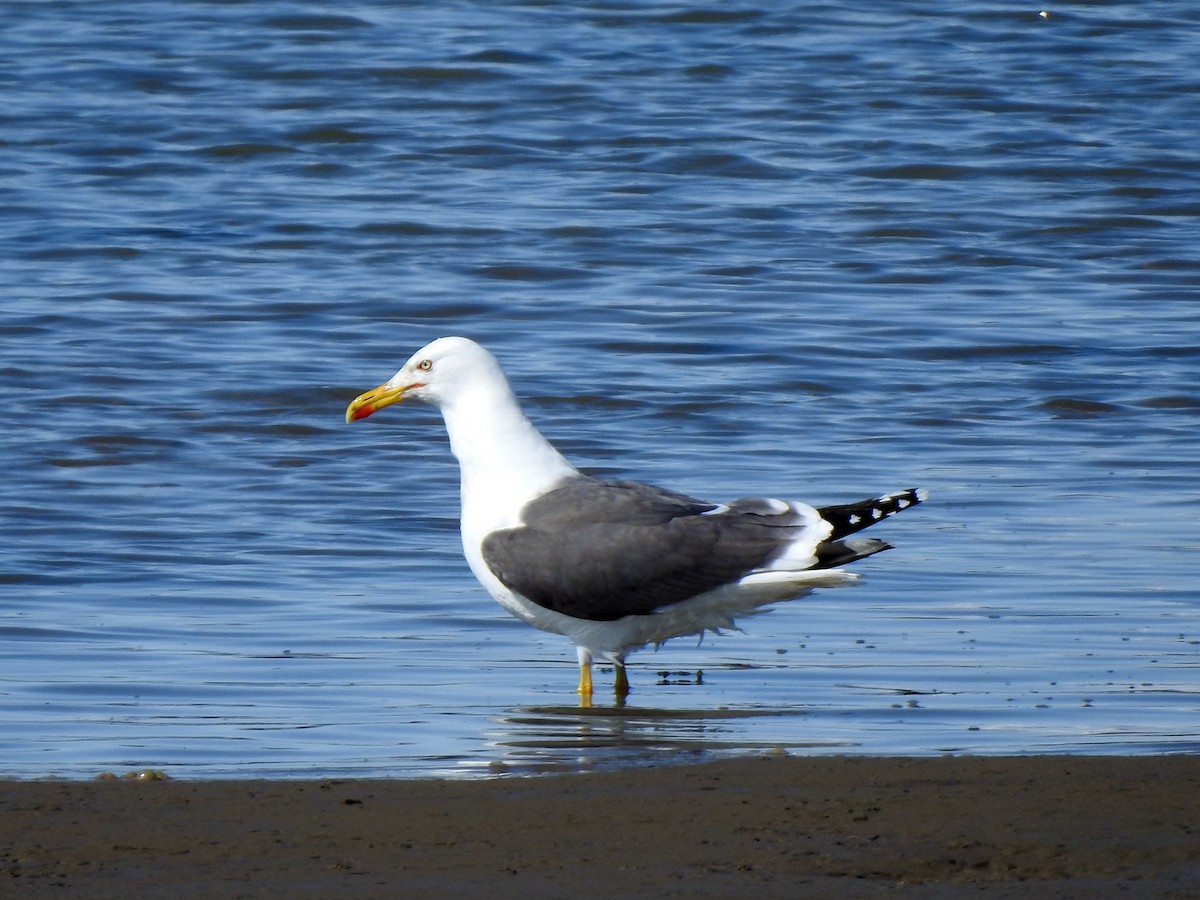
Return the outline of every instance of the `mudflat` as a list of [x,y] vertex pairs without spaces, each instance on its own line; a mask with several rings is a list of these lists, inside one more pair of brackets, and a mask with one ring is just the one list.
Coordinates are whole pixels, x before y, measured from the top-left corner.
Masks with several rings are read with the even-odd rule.
[[880,758],[776,756],[606,772],[468,781],[442,780],[0,781],[0,892],[5,896],[234,898],[610,897],[920,897],[1200,897],[1200,755],[1130,757]]

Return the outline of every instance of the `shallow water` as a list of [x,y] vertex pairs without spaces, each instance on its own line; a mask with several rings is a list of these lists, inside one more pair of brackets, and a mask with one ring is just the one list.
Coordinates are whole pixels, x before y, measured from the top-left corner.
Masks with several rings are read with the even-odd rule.
[[[1200,151],[1200,82],[1192,51],[1200,16],[1190,3],[1065,4],[1044,17],[982,4],[890,4],[885,12],[822,4],[646,7],[636,4],[352,4],[92,3],[6,3],[0,177],[4,355],[0,370],[0,775],[31,777],[154,768],[182,777],[523,773],[664,762],[737,753],[1162,753],[1200,750],[1200,451]],[[880,527],[897,549],[862,563],[863,585],[823,592],[744,623],[745,633],[675,643],[633,657],[628,706],[575,709],[571,646],[512,621],[473,583],[457,544],[457,473],[434,412],[407,404],[349,428],[342,410],[432,336],[455,333],[476,337],[498,353],[537,424],[586,472],[649,480],[715,500],[762,493],[826,503],[923,483],[932,501]]]

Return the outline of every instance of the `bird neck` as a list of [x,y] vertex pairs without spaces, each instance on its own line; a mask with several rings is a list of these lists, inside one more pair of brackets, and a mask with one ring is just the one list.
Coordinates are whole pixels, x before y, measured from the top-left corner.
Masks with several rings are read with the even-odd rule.
[[576,471],[558,451],[541,435],[523,413],[507,384],[482,386],[441,407],[452,450],[460,465],[464,518],[476,512],[471,506],[505,510],[515,515],[521,507]]

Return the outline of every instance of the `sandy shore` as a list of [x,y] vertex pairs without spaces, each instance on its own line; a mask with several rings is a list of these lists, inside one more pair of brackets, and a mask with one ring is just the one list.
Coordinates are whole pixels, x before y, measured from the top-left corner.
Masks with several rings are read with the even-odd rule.
[[765,758],[607,773],[480,781],[328,780],[318,781],[0,782],[0,895],[13,896],[130,897],[716,897],[1179,897],[1200,897],[1200,756],[888,759],[866,758]]

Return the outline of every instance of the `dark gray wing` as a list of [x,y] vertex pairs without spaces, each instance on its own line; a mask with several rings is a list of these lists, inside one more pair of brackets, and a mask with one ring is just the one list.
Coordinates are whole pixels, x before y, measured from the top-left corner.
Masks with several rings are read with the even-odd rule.
[[491,533],[481,544],[484,561],[504,585],[541,606],[576,618],[604,621],[651,612],[734,581],[770,560],[809,523],[801,516],[768,501],[744,500],[724,507],[639,483],[578,477],[532,502],[522,511],[523,526]]

